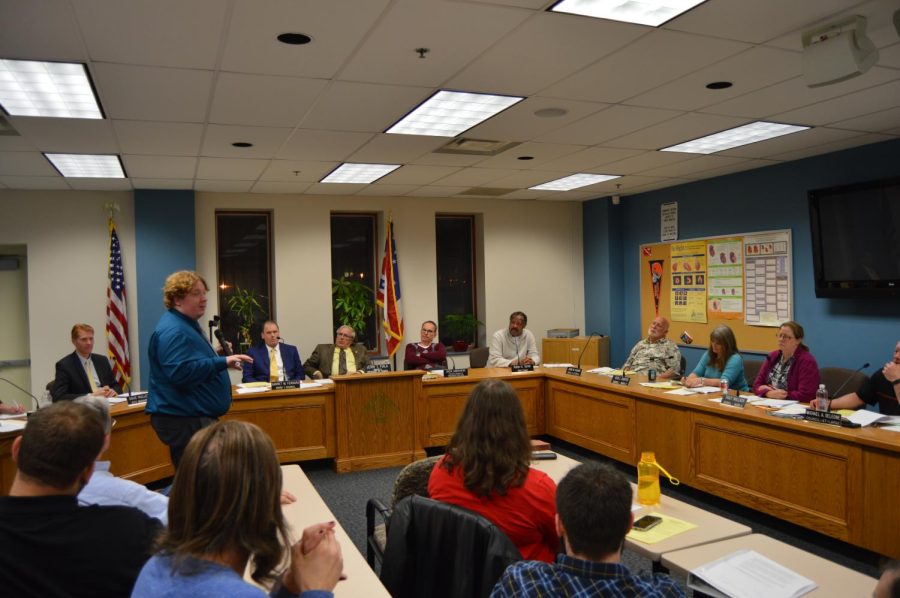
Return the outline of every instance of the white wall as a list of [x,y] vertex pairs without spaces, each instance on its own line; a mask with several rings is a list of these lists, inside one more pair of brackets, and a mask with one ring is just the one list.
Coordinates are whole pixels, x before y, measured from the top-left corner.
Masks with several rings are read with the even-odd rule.
[[[529,315],[529,326],[539,339],[549,327],[585,327],[580,203],[416,198],[330,197],[211,193],[198,193],[196,207],[198,269],[212,280],[216,271],[214,214],[217,209],[274,209],[274,247],[276,312],[285,341],[299,345],[304,359],[316,344],[332,340],[330,245],[330,212],[335,211],[362,211],[392,214],[397,245],[406,335],[404,342],[419,340],[419,323],[437,316],[434,214],[452,212],[482,214],[484,225],[486,324],[488,335],[507,324],[509,313],[520,309]],[[210,294],[209,314],[217,310],[216,297]],[[383,249],[383,229],[378,240],[379,255]]]
[[[1,190],[0,198],[0,245],[26,244],[28,259],[28,313],[21,316],[29,319],[28,330],[32,363],[31,388],[38,394],[53,377],[55,362],[73,349],[70,339],[70,327],[77,322],[86,322],[95,328],[95,352],[105,355],[107,346],[104,335],[108,262],[108,237],[106,203],[114,200],[120,207],[116,220],[122,246],[128,296],[130,346],[137,347],[137,316],[133,214],[133,201],[131,192],[39,191]],[[132,366],[136,370],[139,363],[132,348]],[[0,303],[0,310],[21,308]]]

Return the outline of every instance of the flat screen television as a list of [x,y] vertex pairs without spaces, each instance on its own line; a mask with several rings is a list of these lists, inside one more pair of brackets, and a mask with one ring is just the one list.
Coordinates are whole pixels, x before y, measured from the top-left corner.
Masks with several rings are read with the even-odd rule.
[[816,296],[853,298],[866,297],[900,297],[900,177],[843,186],[813,190],[808,193]]

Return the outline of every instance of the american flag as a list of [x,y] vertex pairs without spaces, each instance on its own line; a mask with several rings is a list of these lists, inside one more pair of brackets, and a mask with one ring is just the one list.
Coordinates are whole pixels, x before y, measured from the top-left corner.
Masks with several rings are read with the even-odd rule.
[[401,310],[401,298],[398,263],[395,240],[393,234],[393,222],[389,220],[387,229],[385,247],[380,281],[376,296],[376,304],[383,309],[383,326],[387,343],[387,352],[389,357],[394,355],[403,339],[403,324]]
[[106,333],[108,352],[114,375],[118,383],[122,386],[130,384],[131,376],[128,342],[128,326],[126,310],[126,294],[120,242],[114,222],[111,218],[109,222],[110,238],[110,250],[107,294],[106,325]]

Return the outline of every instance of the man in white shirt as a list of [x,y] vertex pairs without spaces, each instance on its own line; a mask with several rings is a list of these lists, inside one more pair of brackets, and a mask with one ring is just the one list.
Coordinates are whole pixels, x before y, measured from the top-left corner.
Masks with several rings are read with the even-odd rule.
[[510,315],[508,328],[496,331],[491,339],[489,357],[486,367],[510,367],[516,365],[539,365],[540,359],[534,336],[531,331],[526,329],[527,321],[527,316],[524,312],[516,311]]

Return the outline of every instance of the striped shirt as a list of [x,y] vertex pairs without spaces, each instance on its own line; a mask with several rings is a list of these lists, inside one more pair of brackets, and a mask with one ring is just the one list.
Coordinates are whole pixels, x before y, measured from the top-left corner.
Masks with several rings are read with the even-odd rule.
[[621,564],[603,563],[578,559],[559,553],[555,564],[532,561],[522,561],[509,566],[492,591],[491,598],[550,597],[586,598],[599,596],[618,598],[642,597],[655,598],[683,598],[686,594],[669,576],[658,574],[637,576],[631,574],[627,567]]

